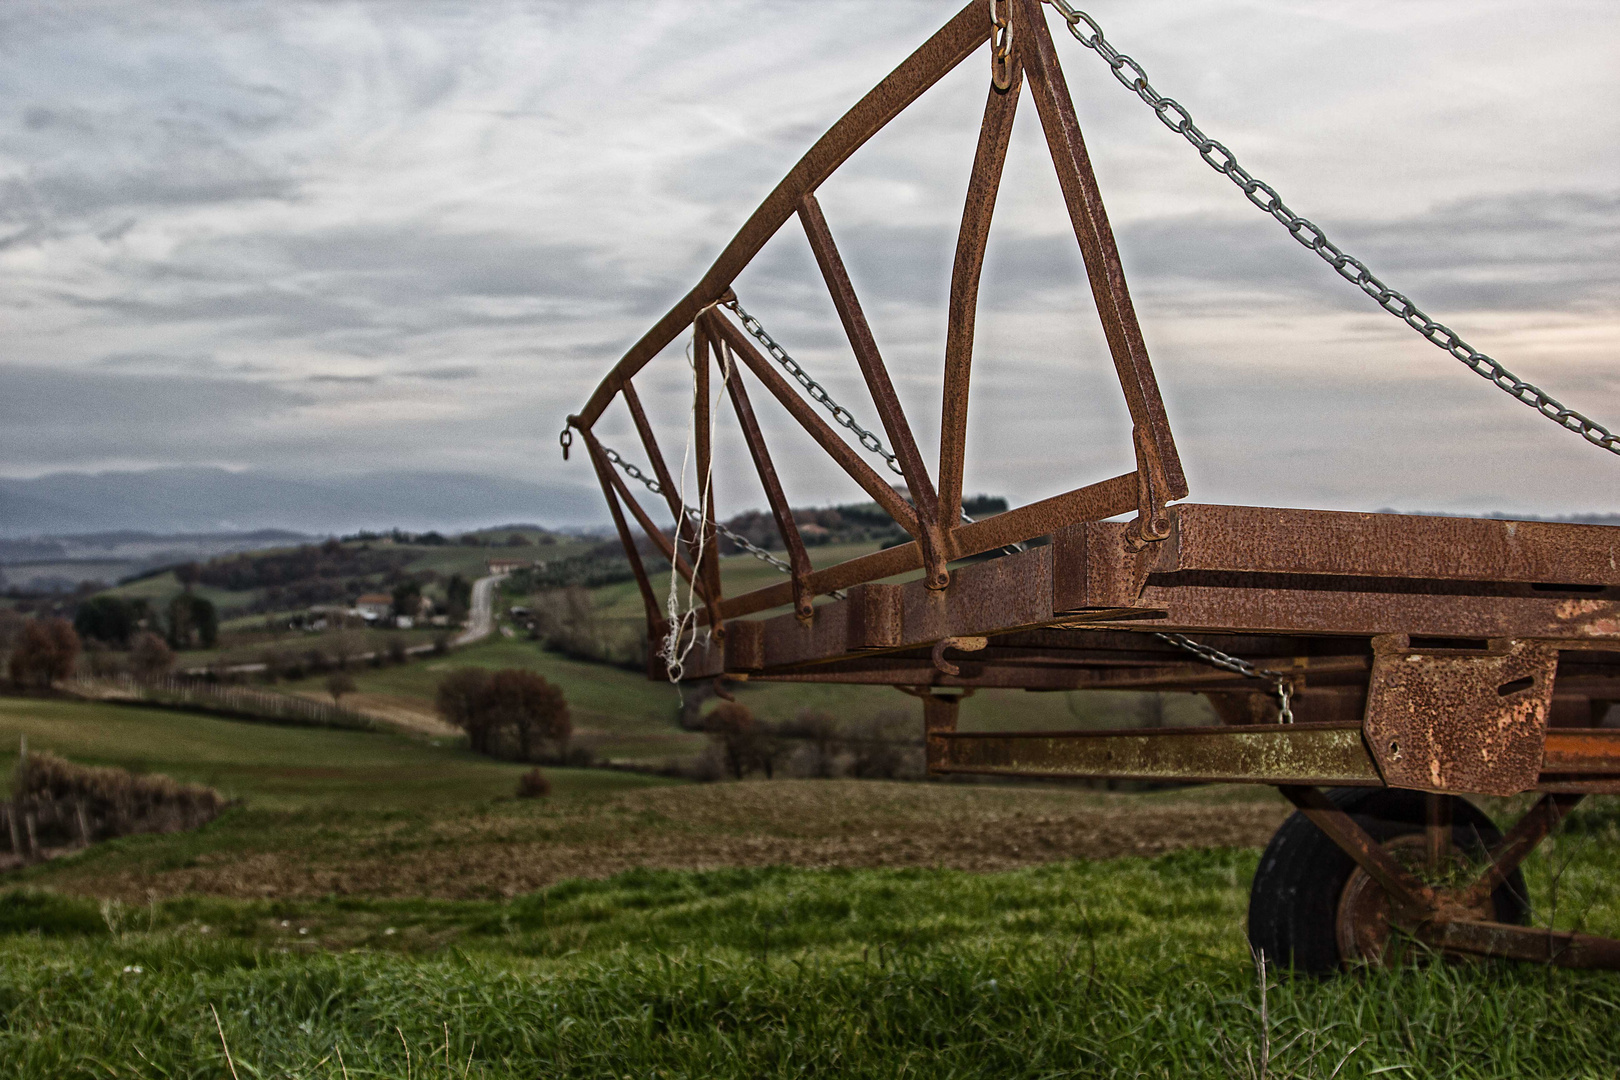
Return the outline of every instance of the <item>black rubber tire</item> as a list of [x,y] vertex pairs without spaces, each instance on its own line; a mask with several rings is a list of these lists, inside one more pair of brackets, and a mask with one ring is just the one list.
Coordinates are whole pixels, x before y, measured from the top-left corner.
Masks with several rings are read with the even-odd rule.
[[[1340,896],[1356,864],[1302,813],[1295,811],[1276,832],[1264,852],[1252,884],[1248,920],[1248,936],[1253,949],[1263,952],[1270,964],[1302,974],[1327,976],[1343,970],[1335,926]],[[1381,843],[1424,829],[1425,794],[1401,789],[1339,788],[1326,791],[1329,798]],[[1483,850],[1501,840],[1501,833],[1479,809],[1462,798],[1452,798],[1453,844],[1464,850]],[[1524,879],[1517,869],[1493,895],[1496,921],[1520,925],[1528,923],[1530,911]]]

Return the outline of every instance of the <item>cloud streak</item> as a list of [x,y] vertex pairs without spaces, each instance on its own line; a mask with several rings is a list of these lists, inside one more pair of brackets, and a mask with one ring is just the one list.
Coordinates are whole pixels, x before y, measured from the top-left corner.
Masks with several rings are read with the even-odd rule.
[[[14,367],[4,372],[0,458],[10,473],[157,465],[287,467],[318,475],[363,468],[476,469],[511,477],[588,483],[584,469],[555,460],[555,432],[616,358],[695,280],[754,206],[819,134],[945,17],[936,4],[720,0],[625,7],[505,0],[471,9],[378,0],[341,5],[247,0],[233,5],[12,3],[0,16],[9,69],[0,78],[0,320]],[[1390,282],[1476,343],[1600,418],[1620,419],[1616,318],[1620,285],[1620,97],[1608,75],[1620,30],[1603,10],[1566,0],[1528,25],[1503,0],[1357,4],[1155,0],[1093,7],[1114,38],[1254,170]],[[1614,510],[1614,464],[1504,398],[1379,312],[1203,165],[1081,47],[1058,42],[1197,497],[1363,508],[1391,505],[1560,512]],[[1025,498],[1076,485],[1127,457],[1122,410],[1033,108],[1024,102],[987,262],[971,434],[974,486]],[[826,185],[821,197],[922,441],[935,439],[949,264],[986,80],[974,56],[865,148]],[[869,424],[876,420],[798,228],[792,222],[737,283],[744,300]],[[675,350],[638,384],[678,452],[690,387]],[[793,496],[808,502],[850,495],[810,454],[782,461]],[[737,509],[761,502],[747,482],[728,480],[721,493]],[[761,410],[771,437],[792,441],[784,417]],[[723,462],[747,475],[733,432]],[[1482,468],[1483,449],[1507,446],[1513,453]]]

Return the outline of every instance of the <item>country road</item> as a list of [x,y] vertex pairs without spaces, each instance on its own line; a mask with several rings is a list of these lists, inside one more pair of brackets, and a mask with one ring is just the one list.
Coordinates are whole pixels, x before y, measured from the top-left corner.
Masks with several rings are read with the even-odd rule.
[[494,600],[499,582],[509,575],[499,574],[477,579],[472,585],[471,604],[467,629],[453,640],[452,644],[458,646],[470,644],[487,636],[494,631]]
[[[471,606],[467,629],[451,640],[452,648],[467,645],[485,638],[494,631],[494,601],[498,584],[507,574],[498,574],[477,579],[472,586]],[[219,670],[229,674],[253,674],[262,672],[267,668],[263,662],[231,665]],[[409,647],[405,653],[412,655],[429,654],[435,647],[432,643]],[[207,673],[207,667],[181,668],[177,674],[199,676]],[[355,662],[371,660],[376,654],[371,651],[352,656]]]

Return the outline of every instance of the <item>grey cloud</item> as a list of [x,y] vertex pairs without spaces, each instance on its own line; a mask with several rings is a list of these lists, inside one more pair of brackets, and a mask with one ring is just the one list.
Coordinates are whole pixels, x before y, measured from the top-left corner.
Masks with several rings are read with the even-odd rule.
[[[1363,260],[1386,284],[1435,309],[1526,311],[1613,308],[1620,277],[1620,196],[1609,192],[1523,192],[1464,200],[1393,220],[1317,221],[1343,250]],[[1206,216],[1169,217],[1133,223],[1120,231],[1120,247],[1130,277],[1166,295],[1189,285],[1288,296],[1317,306],[1350,310],[1364,309],[1368,301],[1268,217],[1257,213],[1246,219]]]
[[[1528,191],[1460,201],[1394,220],[1320,220],[1342,249],[1362,259],[1389,285],[1437,309],[1505,311],[1613,309],[1620,286],[1620,193]],[[1176,215],[1131,222],[1118,229],[1118,242],[1129,280],[1135,288],[1155,294],[1160,310],[1171,310],[1178,296],[1191,309],[1208,305],[1211,294],[1250,293],[1286,297],[1318,309],[1365,310],[1369,301],[1269,217],[1256,212],[1252,216]],[[956,233],[954,226],[867,226],[839,230],[839,247],[863,300],[940,307],[946,300]],[[1070,232],[1031,234],[1004,228],[992,231],[986,259],[984,304],[1026,306],[1052,289],[1071,290],[1085,272],[1076,242]],[[804,302],[824,288],[806,245],[795,235],[792,243],[774,243],[749,271],[773,296]]]
[[380,382],[380,376],[375,375],[359,376],[348,376],[328,374],[317,374],[309,377],[307,381],[315,383],[371,385]]
[[409,375],[419,378],[442,381],[453,381],[474,378],[480,373],[480,369],[472,365],[447,365],[439,367],[420,369],[408,372]]
[[312,403],[311,397],[261,382],[168,374],[127,374],[93,370],[63,370],[25,366],[0,367],[0,456],[12,469],[56,462],[86,463],[131,456],[168,455],[177,447],[202,444],[219,450],[237,443],[258,423]]

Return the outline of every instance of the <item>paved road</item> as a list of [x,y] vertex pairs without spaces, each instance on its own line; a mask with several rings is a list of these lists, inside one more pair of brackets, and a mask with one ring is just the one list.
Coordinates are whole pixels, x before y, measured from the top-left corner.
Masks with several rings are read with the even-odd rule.
[[[468,628],[451,640],[452,646],[468,645],[486,637],[494,631],[494,602],[498,583],[508,575],[502,574],[477,579],[473,584]],[[263,672],[267,667],[263,662],[234,665],[221,670],[233,674],[254,674]],[[408,655],[419,655],[431,652],[436,647],[431,644],[422,644],[405,649]],[[208,671],[205,667],[179,669],[178,673],[185,675],[202,675]],[[355,662],[370,661],[375,652],[364,652],[350,657]]]
[[487,636],[494,631],[494,599],[497,593],[499,583],[508,575],[500,574],[480,578],[473,582],[468,627],[464,632],[453,639],[452,644],[458,646],[470,644]]

